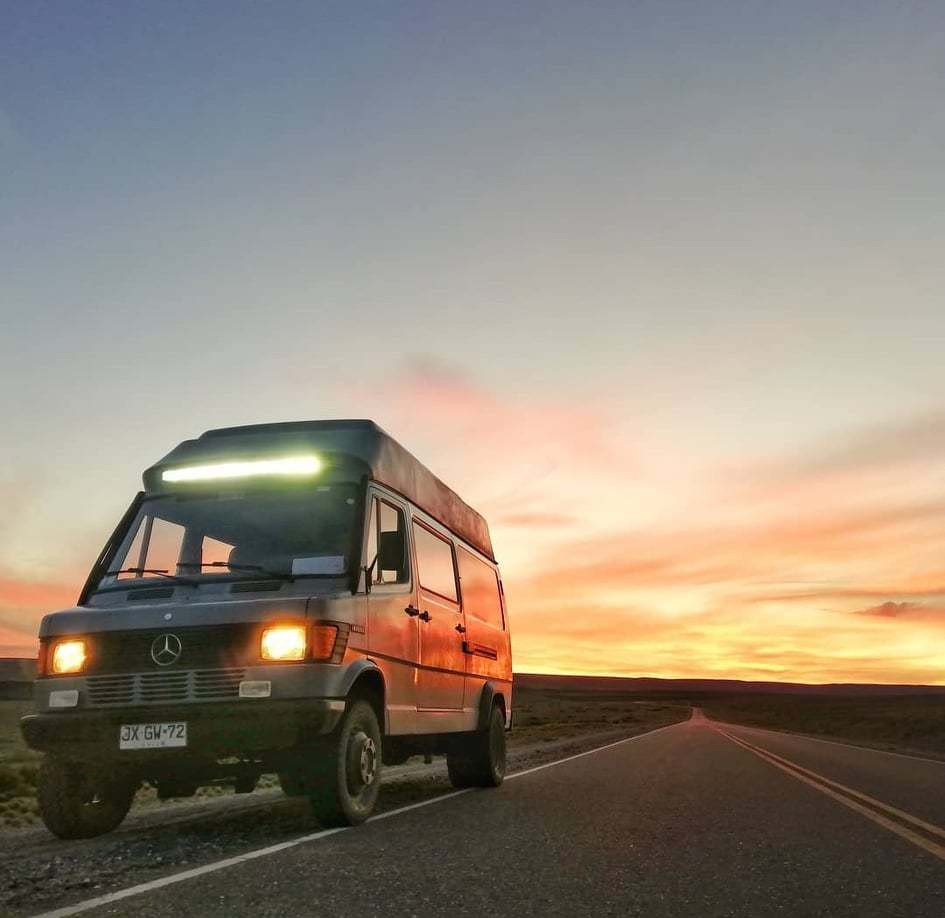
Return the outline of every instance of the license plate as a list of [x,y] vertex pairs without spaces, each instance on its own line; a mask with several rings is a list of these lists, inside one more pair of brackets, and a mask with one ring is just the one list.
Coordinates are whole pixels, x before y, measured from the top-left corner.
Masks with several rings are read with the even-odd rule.
[[120,726],[119,741],[119,750],[183,747],[187,747],[187,722],[182,722],[168,723],[125,724]]

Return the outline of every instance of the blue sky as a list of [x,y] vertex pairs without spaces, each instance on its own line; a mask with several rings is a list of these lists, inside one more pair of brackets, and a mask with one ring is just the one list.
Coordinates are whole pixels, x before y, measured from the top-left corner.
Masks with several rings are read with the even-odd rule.
[[[740,462],[803,461],[874,431],[934,418],[941,408],[943,321],[945,14],[935,3],[247,4],[229,3],[0,3],[0,417],[0,485],[14,510],[0,527],[0,579],[76,578],[136,485],[140,470],[181,439],[216,425],[326,415],[372,416],[392,427],[445,477],[492,497],[460,442],[447,442],[407,399],[435,387],[499,407],[507,421],[591,408],[599,429],[659,471],[639,499],[669,520],[687,512],[662,493],[706,495],[705,483]],[[511,559],[526,559],[529,533],[504,536]],[[583,535],[614,521],[595,504]],[[526,477],[532,460],[524,449],[513,458]],[[63,570],[45,570],[51,544]]]

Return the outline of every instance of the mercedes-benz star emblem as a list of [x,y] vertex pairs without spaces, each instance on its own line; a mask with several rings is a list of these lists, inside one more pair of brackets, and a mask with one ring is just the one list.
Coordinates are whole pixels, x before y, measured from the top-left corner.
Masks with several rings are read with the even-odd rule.
[[167,666],[176,662],[182,654],[182,644],[179,638],[173,634],[164,634],[159,636],[152,642],[150,654],[153,660],[158,666]]

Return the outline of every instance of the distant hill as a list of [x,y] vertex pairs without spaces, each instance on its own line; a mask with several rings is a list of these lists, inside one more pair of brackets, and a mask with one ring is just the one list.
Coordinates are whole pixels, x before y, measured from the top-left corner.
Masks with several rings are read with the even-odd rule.
[[813,684],[717,679],[666,679],[651,677],[613,677],[554,675],[515,673],[514,684],[519,688],[566,690],[589,692],[626,692],[642,694],[686,695],[755,694],[845,696],[888,696],[945,694],[945,685],[850,684],[838,683],[811,685]]
[[36,677],[36,660],[29,658],[0,658],[0,699],[29,699],[32,694],[32,683]]

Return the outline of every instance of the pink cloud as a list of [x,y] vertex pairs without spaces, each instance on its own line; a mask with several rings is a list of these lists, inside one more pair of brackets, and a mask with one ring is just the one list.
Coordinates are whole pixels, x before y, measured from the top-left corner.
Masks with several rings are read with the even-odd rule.
[[[564,469],[577,476],[600,474],[603,470],[628,475],[638,464],[638,457],[621,432],[619,419],[596,404],[552,396],[540,398],[511,394],[500,395],[437,363],[419,359],[383,383],[383,424],[425,458],[433,454],[442,457],[478,491],[515,503],[540,492],[540,484],[552,473]],[[369,386],[371,403],[377,404],[377,384]]]
[[569,514],[537,511],[516,513],[505,513],[493,518],[492,522],[501,526],[527,528],[534,528],[547,529],[552,527],[563,528],[572,527],[578,522],[575,516]]
[[920,604],[909,602],[903,602],[887,601],[883,603],[861,610],[859,614],[875,616],[886,618],[898,618],[911,613],[916,610],[921,608]]

